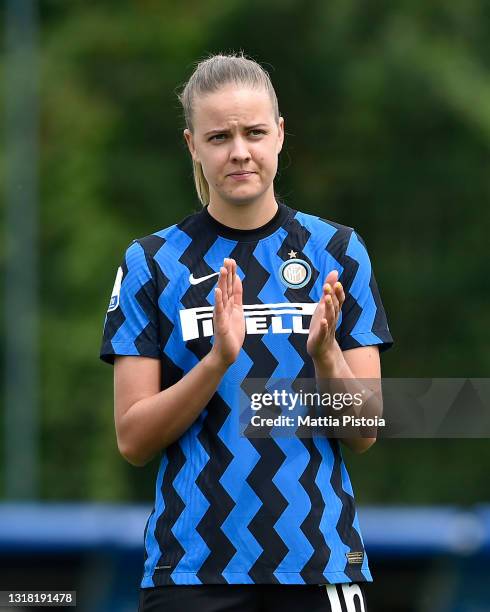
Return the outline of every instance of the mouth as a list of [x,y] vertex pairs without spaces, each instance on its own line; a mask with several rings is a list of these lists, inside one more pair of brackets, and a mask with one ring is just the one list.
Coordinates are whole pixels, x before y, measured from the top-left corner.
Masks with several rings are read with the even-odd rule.
[[238,171],[240,172],[231,173],[226,176],[228,176],[236,178],[243,177],[241,178],[245,178],[252,175],[253,174],[255,174],[255,172],[249,171]]

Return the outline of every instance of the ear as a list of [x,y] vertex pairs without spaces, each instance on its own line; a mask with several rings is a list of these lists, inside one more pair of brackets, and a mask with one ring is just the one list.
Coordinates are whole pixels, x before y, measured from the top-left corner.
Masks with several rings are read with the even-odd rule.
[[197,155],[194,143],[193,135],[191,131],[187,128],[183,130],[183,134],[190,152],[192,157],[194,161],[199,162],[199,159]]
[[281,117],[279,117],[278,128],[278,145],[277,154],[279,154],[282,149],[283,144],[284,140],[284,119],[281,115]]

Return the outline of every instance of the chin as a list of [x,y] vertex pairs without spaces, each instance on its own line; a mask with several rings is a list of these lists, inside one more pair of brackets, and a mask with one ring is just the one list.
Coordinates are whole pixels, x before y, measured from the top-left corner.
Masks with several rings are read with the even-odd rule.
[[257,191],[253,190],[245,191],[244,189],[242,193],[236,192],[222,194],[222,198],[227,201],[238,206],[253,203],[258,199],[264,196],[267,190],[259,190]]

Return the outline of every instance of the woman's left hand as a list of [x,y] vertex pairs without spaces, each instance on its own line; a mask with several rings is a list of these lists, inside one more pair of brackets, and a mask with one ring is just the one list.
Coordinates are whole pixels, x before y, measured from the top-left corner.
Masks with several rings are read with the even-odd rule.
[[307,351],[311,358],[316,361],[321,361],[328,360],[333,351],[335,342],[335,332],[340,311],[345,300],[345,296],[343,288],[340,282],[338,282],[338,270],[332,270],[326,277],[323,287],[323,293],[312,316],[309,328],[309,333],[307,341]]

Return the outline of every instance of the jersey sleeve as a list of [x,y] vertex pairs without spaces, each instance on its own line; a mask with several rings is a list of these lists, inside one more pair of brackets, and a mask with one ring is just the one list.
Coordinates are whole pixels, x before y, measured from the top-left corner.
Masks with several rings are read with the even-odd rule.
[[343,259],[344,267],[339,279],[344,288],[345,299],[341,312],[341,319],[336,334],[341,350],[346,350],[362,346],[379,345],[380,352],[392,347],[393,341],[389,328],[386,313],[382,303],[378,287],[364,240],[353,230],[347,237]]
[[115,355],[142,356],[158,358],[160,354],[158,326],[158,299],[154,269],[154,263],[149,255],[147,256],[141,244],[136,240],[131,243],[126,252],[122,262],[116,273],[116,277],[104,323],[100,358],[107,363],[113,364]]

